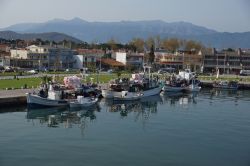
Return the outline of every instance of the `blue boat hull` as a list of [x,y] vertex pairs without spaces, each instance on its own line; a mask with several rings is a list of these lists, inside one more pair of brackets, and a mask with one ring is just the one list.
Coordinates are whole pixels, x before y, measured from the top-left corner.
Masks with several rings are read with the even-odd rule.
[[39,97],[41,96],[31,94],[27,94],[27,105],[29,109],[39,108],[43,108],[58,107],[64,107],[68,106],[68,102],[65,100],[55,100]]

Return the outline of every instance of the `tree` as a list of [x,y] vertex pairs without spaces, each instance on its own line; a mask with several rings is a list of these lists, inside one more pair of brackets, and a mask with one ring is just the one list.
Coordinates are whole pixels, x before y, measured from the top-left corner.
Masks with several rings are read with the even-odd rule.
[[145,51],[144,50],[144,45],[145,43],[143,39],[139,38],[134,38],[129,44],[134,46],[136,49],[136,51],[141,52]]
[[149,37],[146,41],[145,43],[147,47],[147,48],[151,48],[152,44],[155,48],[155,41],[153,37]]
[[151,65],[154,63],[155,56],[154,51],[154,45],[151,45],[151,47],[149,55],[149,59],[148,60]]
[[158,34],[155,38],[155,48],[160,48],[162,44],[162,41],[159,35]]
[[180,44],[179,40],[175,38],[170,38],[172,39],[167,39],[163,40],[162,44],[163,48],[168,50],[169,51],[174,52],[180,48]]
[[112,50],[117,50],[118,49],[117,45],[117,41],[116,43],[115,39],[111,38],[107,43]]
[[199,42],[191,40],[189,40],[185,42],[184,47],[186,51],[193,51],[197,52],[202,49],[200,48],[203,48],[203,45]]

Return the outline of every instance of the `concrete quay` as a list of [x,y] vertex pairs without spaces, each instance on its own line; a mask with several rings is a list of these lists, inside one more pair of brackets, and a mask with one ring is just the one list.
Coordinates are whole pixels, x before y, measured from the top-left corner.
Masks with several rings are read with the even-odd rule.
[[14,106],[25,105],[26,103],[26,93],[31,93],[35,90],[33,89],[17,89],[13,90],[0,90],[0,105],[1,107],[10,106]]
[[[0,105],[1,109],[3,107],[9,106],[7,107],[16,106],[24,106],[27,104],[26,99],[26,93],[32,93],[36,90],[34,89],[16,89],[14,90],[0,90]],[[214,81],[210,80],[202,80],[201,82],[201,86],[204,88],[212,88],[212,85]],[[239,89],[248,90],[250,90],[250,82],[239,82]],[[100,88],[107,88],[107,84],[99,84]]]
[[[202,80],[201,83],[201,87],[206,88],[212,88],[213,86],[214,81],[210,80]],[[239,84],[239,89],[244,90],[250,90],[250,82],[241,82],[237,83]]]

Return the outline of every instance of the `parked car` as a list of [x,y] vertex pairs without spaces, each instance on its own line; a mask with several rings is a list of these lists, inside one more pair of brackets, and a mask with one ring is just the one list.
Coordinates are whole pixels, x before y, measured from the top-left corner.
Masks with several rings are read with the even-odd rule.
[[107,72],[111,74],[112,72],[113,74],[113,70],[111,69],[110,68]]
[[250,76],[250,70],[240,70],[240,71],[239,75],[244,76]]
[[34,70],[30,70],[26,72],[28,73],[33,74],[38,74],[38,71],[33,69]]
[[172,73],[174,73],[175,69],[176,68],[163,68],[158,70],[158,74]]
[[2,66],[0,66],[0,72],[4,71],[4,67]]

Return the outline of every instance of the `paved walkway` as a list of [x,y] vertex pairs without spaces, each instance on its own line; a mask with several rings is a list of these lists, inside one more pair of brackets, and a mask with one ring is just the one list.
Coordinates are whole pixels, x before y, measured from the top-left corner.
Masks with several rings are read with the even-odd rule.
[[31,92],[31,93],[35,90],[31,89],[17,89],[15,90],[0,90],[0,98],[4,98],[17,97],[26,96],[26,93]]

